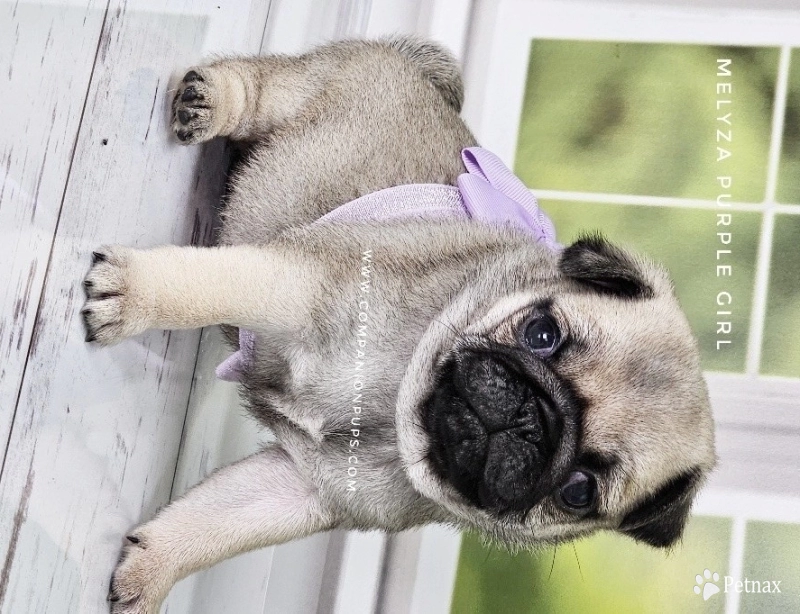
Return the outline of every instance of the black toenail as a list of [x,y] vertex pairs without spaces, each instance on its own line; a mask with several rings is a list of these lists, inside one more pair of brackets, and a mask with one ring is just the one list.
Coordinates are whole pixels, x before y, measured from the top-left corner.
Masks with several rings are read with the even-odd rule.
[[92,333],[90,332],[86,334],[85,341],[88,342],[93,342],[96,340],[96,336]]
[[129,541],[135,544],[136,544],[140,543],[140,539],[138,537],[131,535],[127,535],[129,536],[126,536]]
[[188,71],[183,79],[184,82],[197,81],[203,82],[204,80],[196,71],[192,70]]
[[81,313],[84,317],[91,315],[93,313],[91,309],[90,308],[86,308],[82,310]]
[[115,574],[110,578],[109,582],[107,600],[113,602],[119,601],[120,597],[116,593],[114,588],[115,578]]
[[185,125],[189,122],[192,117],[192,115],[186,110],[181,109],[183,110],[178,111],[177,115],[180,122]]
[[103,262],[107,260],[107,256],[103,254],[96,251],[92,252],[92,259],[93,263]]
[[192,137],[193,133],[192,131],[190,131],[180,130],[176,132],[177,137],[182,141],[185,141]]
[[201,99],[203,98],[197,91],[194,86],[188,86],[184,91],[181,97],[181,101],[186,102],[191,101],[197,99]]
[[83,284],[85,288],[90,288],[94,286],[93,282],[90,280],[84,280]]

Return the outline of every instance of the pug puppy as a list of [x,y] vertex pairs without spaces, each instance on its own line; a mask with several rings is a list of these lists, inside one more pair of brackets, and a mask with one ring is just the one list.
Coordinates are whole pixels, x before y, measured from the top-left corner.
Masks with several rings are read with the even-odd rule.
[[455,60],[439,46],[409,37],[372,42],[354,41],[327,45],[304,55],[225,59],[189,70],[175,95],[173,131],[183,144],[197,144],[219,137],[250,143],[250,152],[232,176],[217,247],[98,248],[85,283],[88,299],[83,311],[89,340],[108,345],[151,328],[178,329],[218,325],[240,328],[240,348],[234,370],[251,413],[275,433],[278,443],[217,472],[131,532],[110,583],[112,613],[155,613],[176,580],[234,555],[336,528],[395,531],[442,522],[515,548],[557,543],[607,528],[661,549],[679,541],[695,494],[715,462],[713,423],[695,341],[663,268],[593,235],[556,250],[511,224],[494,224],[458,217],[392,216],[319,220],[343,204],[397,185],[424,184],[453,189],[465,169],[461,151],[477,145],[459,115],[464,90]]

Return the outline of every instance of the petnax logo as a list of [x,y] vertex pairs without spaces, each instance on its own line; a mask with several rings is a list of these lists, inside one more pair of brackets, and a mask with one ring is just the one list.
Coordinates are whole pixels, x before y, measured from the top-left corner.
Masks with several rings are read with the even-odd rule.
[[768,593],[772,594],[781,593],[780,580],[754,580],[747,578],[737,581],[734,577],[725,575],[722,579],[722,587],[720,587],[720,574],[705,568],[702,574],[696,574],[695,579],[694,593],[703,597],[704,602],[720,592],[726,593],[730,592],[751,594],[756,593]]

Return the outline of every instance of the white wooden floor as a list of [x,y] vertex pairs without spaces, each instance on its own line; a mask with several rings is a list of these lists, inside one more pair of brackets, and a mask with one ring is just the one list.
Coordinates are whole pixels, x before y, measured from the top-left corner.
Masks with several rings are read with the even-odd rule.
[[[217,467],[245,456],[267,437],[239,410],[235,386],[213,381],[213,367],[225,354],[214,331],[152,332],[104,350],[86,343],[79,312],[84,299],[81,285],[93,247],[109,242],[138,246],[199,243],[209,240],[211,206],[218,200],[223,183],[224,147],[220,142],[200,148],[181,148],[167,132],[169,88],[185,67],[213,54],[300,50],[317,41],[343,36],[418,30],[426,3],[346,0],[53,0],[42,3],[0,3],[0,454],[0,613],[105,613],[108,581],[126,531]],[[302,542],[249,554],[179,583],[164,608],[167,612],[238,613],[335,611],[325,597],[325,556],[331,537],[323,534]]]

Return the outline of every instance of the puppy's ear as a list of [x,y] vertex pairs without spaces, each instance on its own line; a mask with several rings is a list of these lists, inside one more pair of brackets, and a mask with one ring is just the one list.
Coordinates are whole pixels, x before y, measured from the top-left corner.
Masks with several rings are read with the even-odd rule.
[[654,494],[644,500],[625,516],[619,528],[621,532],[639,541],[654,547],[667,548],[675,544],[682,535],[689,513],[694,495],[701,480],[702,473],[700,468],[694,468],[670,481]]
[[601,235],[593,235],[582,238],[563,250],[559,264],[560,271],[567,277],[600,293],[630,299],[645,299],[654,297],[653,288],[647,283],[640,267],[627,252],[609,243]]

